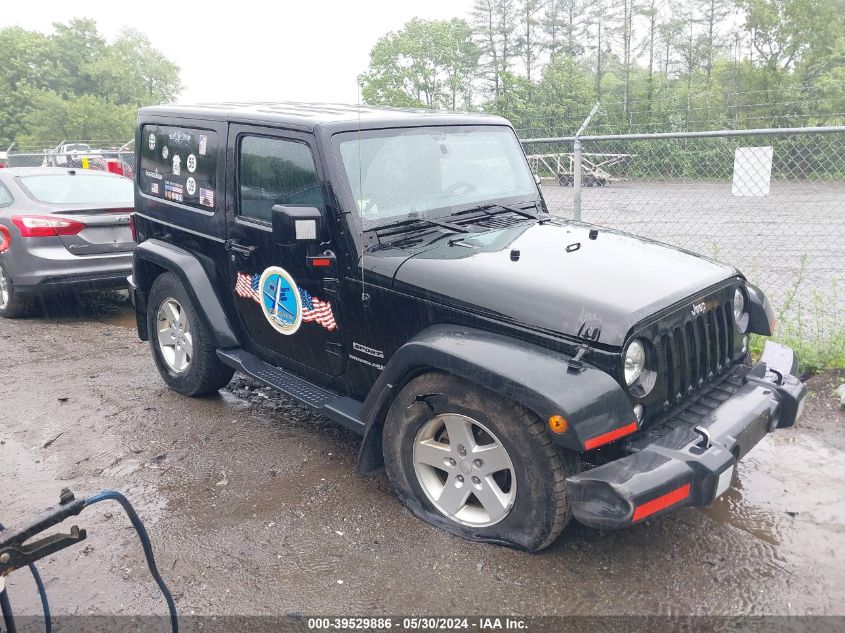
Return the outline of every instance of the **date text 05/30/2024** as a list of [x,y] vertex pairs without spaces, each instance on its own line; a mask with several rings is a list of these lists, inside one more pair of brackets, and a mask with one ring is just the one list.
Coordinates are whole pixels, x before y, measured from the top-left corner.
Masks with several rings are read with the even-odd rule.
[[470,630],[478,631],[519,630],[524,631],[528,630],[528,624],[526,620],[518,617],[489,617],[485,616],[465,617],[316,617],[307,619],[307,628],[313,630],[353,630],[440,631],[447,631]]

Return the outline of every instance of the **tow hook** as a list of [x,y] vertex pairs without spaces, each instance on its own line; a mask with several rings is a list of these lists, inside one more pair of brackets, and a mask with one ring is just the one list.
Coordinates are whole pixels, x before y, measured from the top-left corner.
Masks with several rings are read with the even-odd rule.
[[703,427],[696,425],[693,430],[700,438],[696,444],[696,447],[700,449],[702,453],[703,452],[709,449],[711,445],[711,438],[710,434],[708,430]]

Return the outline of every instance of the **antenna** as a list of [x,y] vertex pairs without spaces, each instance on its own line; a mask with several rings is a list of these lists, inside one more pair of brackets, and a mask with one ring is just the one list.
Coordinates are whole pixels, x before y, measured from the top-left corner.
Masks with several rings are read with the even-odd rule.
[[361,79],[359,75],[357,79],[357,118],[358,122],[357,137],[358,165],[358,177],[359,183],[357,206],[359,215],[361,254],[360,262],[361,282],[361,296],[362,304],[366,305],[365,278],[364,256],[367,250],[364,241],[363,192],[362,160],[361,143]]

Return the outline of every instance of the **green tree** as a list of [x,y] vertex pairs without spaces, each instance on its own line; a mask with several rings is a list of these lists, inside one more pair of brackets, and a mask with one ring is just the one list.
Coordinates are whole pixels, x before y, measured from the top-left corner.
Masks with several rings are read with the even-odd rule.
[[134,30],[126,30],[111,45],[100,35],[93,20],[78,17],[66,23],[56,23],[50,35],[15,27],[0,29],[0,49],[4,58],[0,68],[0,146],[17,139],[47,140],[102,138],[130,138],[137,107],[174,100],[181,89],[177,67],[152,47],[146,37]]
[[59,72],[54,80],[50,82],[49,89],[62,96],[72,96],[82,94],[97,94],[99,87],[95,79],[88,73],[88,66],[106,54],[108,47],[103,37],[99,34],[94,20],[85,18],[74,18],[66,24],[54,23],[54,33],[51,39],[51,62]]
[[100,96],[86,95],[65,99],[55,93],[43,91],[35,96],[33,109],[26,117],[26,126],[31,132],[19,139],[25,141],[52,141],[57,143],[63,140],[105,140],[130,139],[133,133],[136,110],[134,106],[116,104]]
[[86,66],[86,70],[99,87],[98,94],[117,104],[140,106],[146,104],[167,102],[173,99],[181,90],[178,67],[153,47],[145,35],[134,29],[125,29],[101,57]]
[[414,18],[399,31],[389,33],[378,40],[371,52],[369,70],[361,76],[362,96],[367,103],[412,107],[422,107],[446,109],[469,108],[472,104],[472,81],[475,76],[480,52],[472,41],[470,28],[466,22],[459,19],[430,21]]

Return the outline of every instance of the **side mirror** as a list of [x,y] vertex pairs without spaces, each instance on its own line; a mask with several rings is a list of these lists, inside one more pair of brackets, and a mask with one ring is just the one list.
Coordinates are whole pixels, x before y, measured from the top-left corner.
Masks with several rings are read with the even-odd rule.
[[299,243],[320,241],[322,234],[322,214],[319,209],[312,207],[299,207],[280,205],[274,205],[271,210],[272,216],[272,230],[274,243],[278,245],[293,245]]

